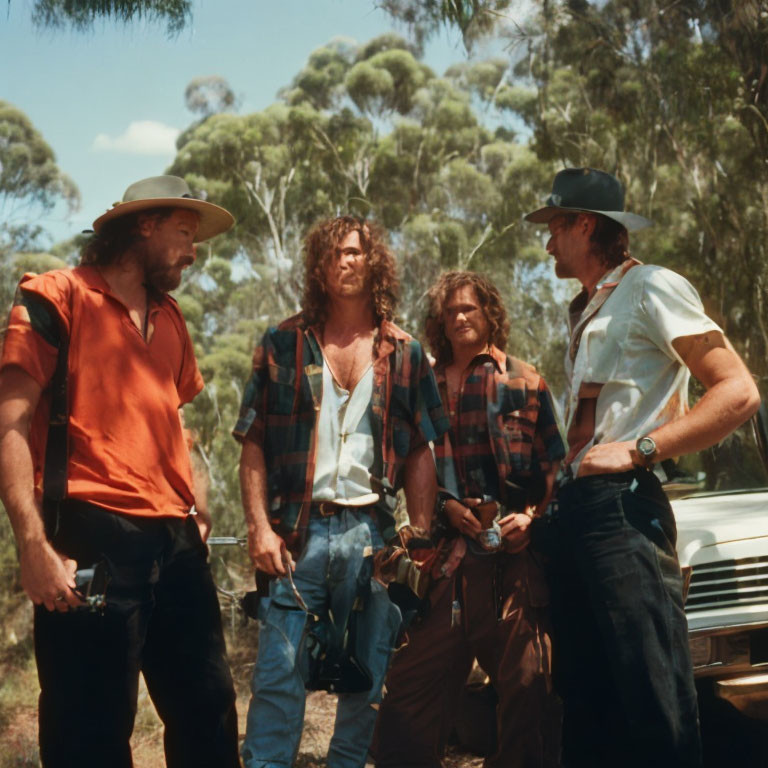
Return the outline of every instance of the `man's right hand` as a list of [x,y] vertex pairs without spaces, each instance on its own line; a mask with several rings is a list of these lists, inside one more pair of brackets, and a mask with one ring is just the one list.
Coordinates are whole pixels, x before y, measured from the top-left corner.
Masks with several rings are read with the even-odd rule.
[[285,547],[285,542],[271,528],[263,527],[248,529],[248,545],[250,558],[254,568],[263,572],[270,576],[282,577],[287,574],[287,566],[293,571],[295,567],[292,557]]
[[22,587],[33,602],[38,605],[42,604],[50,611],[66,612],[71,608],[79,607],[84,603],[74,590],[77,565],[75,561],[57,552],[47,540],[41,540],[21,546],[19,555]]
[[467,504],[471,505],[475,505],[481,502],[481,499],[464,499],[464,504],[454,499],[449,499],[445,504],[444,510],[447,517],[452,526],[461,533],[474,539],[482,531],[482,526],[479,520],[473,513]]

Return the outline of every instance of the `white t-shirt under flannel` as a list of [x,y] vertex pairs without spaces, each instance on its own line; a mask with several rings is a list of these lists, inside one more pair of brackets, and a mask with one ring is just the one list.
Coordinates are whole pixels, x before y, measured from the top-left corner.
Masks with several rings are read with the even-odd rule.
[[[602,384],[596,403],[594,438],[575,457],[571,466],[575,477],[582,458],[593,444],[635,440],[688,411],[688,387],[690,372],[671,344],[677,338],[722,330],[705,313],[697,292],[686,279],[674,272],[658,266],[640,264],[631,268],[621,277],[626,261],[603,278],[594,296],[572,329],[572,340],[581,331],[581,339],[574,359],[566,354],[566,371],[570,384],[566,405],[567,430],[571,426],[582,385]],[[599,309],[590,319],[602,287],[621,278]]]
[[328,501],[355,506],[375,503],[379,497],[372,489],[370,471],[374,458],[374,443],[371,419],[371,403],[373,388],[373,365],[369,367],[351,392],[340,386],[334,378],[325,358],[323,364],[323,387],[321,403],[316,425],[317,450],[312,499],[316,502]]

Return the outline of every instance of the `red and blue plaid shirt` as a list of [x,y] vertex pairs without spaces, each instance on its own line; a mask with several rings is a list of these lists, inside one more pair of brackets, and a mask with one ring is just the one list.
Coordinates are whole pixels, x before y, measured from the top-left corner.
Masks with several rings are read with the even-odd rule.
[[[266,465],[270,520],[275,530],[292,543],[307,525],[312,496],[316,457],[315,429],[322,396],[322,352],[313,330],[305,326],[300,314],[268,330],[255,351],[253,372],[245,390],[239,419],[232,433],[239,440],[253,440],[263,447]],[[379,526],[385,539],[394,535],[395,494],[402,484],[405,460],[412,451],[426,442],[438,440],[448,428],[432,370],[420,343],[386,320],[379,328],[373,365],[372,421],[375,453],[371,474],[372,489],[381,496],[377,507]]]
[[460,391],[454,404],[449,401],[444,367],[435,367],[435,374],[442,401],[449,418],[450,428],[442,440],[434,444],[438,464],[444,464],[452,457],[456,475],[452,478],[446,473],[445,491],[460,498],[480,498],[487,494],[510,509],[519,508],[522,494],[527,505],[539,502],[536,496],[542,494],[544,477],[565,454],[565,447],[559,431],[551,396],[545,381],[532,366],[491,347],[489,352],[476,356],[463,375]]

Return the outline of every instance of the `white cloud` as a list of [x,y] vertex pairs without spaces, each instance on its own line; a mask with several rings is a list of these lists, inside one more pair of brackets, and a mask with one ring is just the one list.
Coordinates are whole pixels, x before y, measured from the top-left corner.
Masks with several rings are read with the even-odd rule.
[[177,129],[159,122],[148,120],[131,122],[127,128],[120,136],[112,137],[103,133],[96,135],[92,145],[92,149],[101,152],[117,152],[138,155],[174,155],[176,150],[175,143],[180,131]]

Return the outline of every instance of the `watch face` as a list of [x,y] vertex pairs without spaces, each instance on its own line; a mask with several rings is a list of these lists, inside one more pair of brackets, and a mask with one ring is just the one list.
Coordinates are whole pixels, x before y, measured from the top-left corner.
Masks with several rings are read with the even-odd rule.
[[649,437],[643,437],[638,440],[636,446],[636,450],[645,457],[649,457],[656,453],[656,445],[654,440]]

